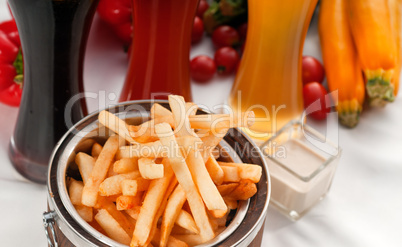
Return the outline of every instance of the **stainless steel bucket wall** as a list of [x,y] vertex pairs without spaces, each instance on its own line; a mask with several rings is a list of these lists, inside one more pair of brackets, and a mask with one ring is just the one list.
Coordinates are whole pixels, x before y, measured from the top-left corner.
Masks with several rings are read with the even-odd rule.
[[[105,129],[99,128],[98,112],[85,117],[67,132],[56,146],[50,161],[48,176],[48,201],[49,211],[44,214],[44,223],[50,246],[125,246],[112,240],[95,230],[78,215],[69,199],[66,187],[66,178],[69,166],[74,159],[76,152],[85,147],[85,140],[89,138],[98,138],[99,132],[104,133]],[[237,162],[250,163],[260,165],[263,169],[261,180],[257,185],[257,194],[245,202],[240,203],[236,215],[227,229],[210,242],[201,246],[260,246],[262,233],[270,197],[270,179],[267,165],[260,151],[250,138],[238,129],[234,128],[230,130],[219,145],[227,150],[232,160]],[[148,118],[151,106],[155,102],[169,108],[167,101],[134,101],[122,103],[106,109],[122,118],[139,123],[139,117],[143,122]],[[205,114],[205,111],[198,110],[197,114]],[[56,232],[55,237],[52,231]]]

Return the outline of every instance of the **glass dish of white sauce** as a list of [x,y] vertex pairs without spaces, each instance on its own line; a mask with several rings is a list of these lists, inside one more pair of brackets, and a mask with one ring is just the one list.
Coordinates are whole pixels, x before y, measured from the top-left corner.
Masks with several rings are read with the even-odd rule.
[[293,220],[297,220],[302,217],[305,213],[325,197],[331,185],[341,153],[341,149],[327,138],[308,126],[297,121],[294,121],[287,124],[272,137],[261,145],[261,148],[266,157],[267,162],[271,175],[272,192],[271,197],[272,204],[280,211]]

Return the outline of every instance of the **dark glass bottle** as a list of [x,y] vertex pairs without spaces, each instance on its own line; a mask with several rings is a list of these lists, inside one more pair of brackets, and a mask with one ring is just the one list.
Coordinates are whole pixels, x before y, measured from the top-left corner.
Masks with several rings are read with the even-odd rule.
[[21,103],[15,130],[10,143],[9,156],[15,168],[25,177],[35,182],[46,183],[48,162],[52,151],[57,142],[68,129],[67,123],[74,123],[81,119],[87,113],[85,99],[81,98],[74,103],[71,109],[66,109],[67,102],[75,95],[83,91],[83,64],[85,49],[90,27],[98,0],[9,0],[9,4],[17,24],[21,39],[24,61],[24,85]]

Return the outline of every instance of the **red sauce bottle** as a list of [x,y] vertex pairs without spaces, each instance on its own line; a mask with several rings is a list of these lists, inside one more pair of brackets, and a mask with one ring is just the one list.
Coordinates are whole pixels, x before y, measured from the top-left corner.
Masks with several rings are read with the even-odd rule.
[[198,0],[188,0],[184,1],[174,0],[133,0],[134,18],[134,34],[128,72],[122,92],[120,97],[120,101],[143,99],[167,99],[167,95],[172,94],[183,95],[186,101],[192,101],[190,86],[189,56],[191,41],[191,33]]

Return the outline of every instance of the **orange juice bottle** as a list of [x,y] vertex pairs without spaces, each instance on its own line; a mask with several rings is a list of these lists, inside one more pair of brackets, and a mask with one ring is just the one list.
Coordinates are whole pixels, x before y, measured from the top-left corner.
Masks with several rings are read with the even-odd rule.
[[303,111],[301,72],[302,49],[309,24],[318,0],[283,0],[279,1],[273,0],[248,0],[249,16],[247,39],[243,56],[228,102],[236,113],[248,110],[254,110],[256,117],[256,123],[249,129],[245,130],[252,138],[265,139],[273,134],[290,120],[300,117]]

